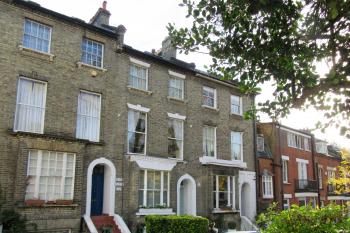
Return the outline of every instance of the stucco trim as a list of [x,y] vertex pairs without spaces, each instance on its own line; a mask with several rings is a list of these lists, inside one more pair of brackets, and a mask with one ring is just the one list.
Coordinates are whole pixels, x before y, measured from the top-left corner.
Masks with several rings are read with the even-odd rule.
[[297,198],[302,197],[318,197],[318,193],[304,192],[300,193],[295,193],[295,197]]
[[181,115],[177,113],[173,114],[175,113],[167,113],[168,117],[171,118],[177,119],[180,120],[185,120],[186,118],[186,116]]
[[181,182],[185,180],[189,180],[191,184],[191,186],[190,201],[191,209],[189,214],[195,216],[196,216],[197,211],[196,204],[196,183],[194,179],[191,175],[187,174],[185,174],[178,179],[177,184],[177,215],[180,215],[180,190]]
[[179,78],[184,79],[186,78],[186,76],[182,74],[169,70],[168,71],[169,75]]
[[151,66],[150,64],[134,58],[130,57],[130,62],[131,62],[138,65],[148,68]]
[[348,196],[328,196],[327,199],[330,200],[350,200],[350,197]]
[[199,158],[200,163],[204,165],[215,165],[227,167],[234,167],[243,168],[247,168],[247,164],[244,162],[240,160],[226,160],[218,159],[214,157],[204,156],[203,156]]
[[132,109],[137,111],[144,112],[148,113],[150,110],[150,108],[147,108],[140,105],[141,104],[136,105],[128,103],[127,104],[128,108]]
[[289,156],[283,155],[282,156],[282,160],[286,160],[289,161]]
[[296,158],[296,162],[300,163],[304,163],[309,164],[309,160],[301,159],[300,158]]
[[284,199],[291,199],[292,198],[292,194],[284,194]]
[[143,169],[148,169],[164,171],[170,171],[176,166],[177,162],[177,160],[162,158],[154,157],[139,155],[131,155],[130,157],[130,161],[132,161],[136,162],[139,167]]

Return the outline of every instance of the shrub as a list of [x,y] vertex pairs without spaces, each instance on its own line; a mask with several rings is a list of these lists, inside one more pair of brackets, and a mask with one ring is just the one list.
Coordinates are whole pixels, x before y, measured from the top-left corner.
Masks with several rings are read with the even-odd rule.
[[304,233],[308,232],[317,233],[328,233],[349,232],[350,226],[350,219],[346,216],[347,213],[345,207],[334,205],[329,205],[325,207],[313,209],[310,205],[301,207],[294,205],[293,204],[291,210],[285,210],[280,212],[276,210],[276,205],[274,205],[268,209],[267,213],[261,214],[258,219],[258,223],[261,228],[261,233]]
[[167,216],[151,215],[146,217],[146,225],[147,233],[204,233],[208,233],[208,226],[209,222],[208,219],[202,217],[184,216]]

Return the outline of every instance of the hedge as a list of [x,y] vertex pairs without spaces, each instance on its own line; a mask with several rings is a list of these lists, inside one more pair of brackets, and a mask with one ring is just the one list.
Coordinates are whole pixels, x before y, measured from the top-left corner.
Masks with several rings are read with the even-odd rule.
[[184,216],[166,216],[154,215],[150,215],[145,217],[146,227],[147,233],[204,233],[208,233],[208,225],[209,223],[208,219],[202,217]]

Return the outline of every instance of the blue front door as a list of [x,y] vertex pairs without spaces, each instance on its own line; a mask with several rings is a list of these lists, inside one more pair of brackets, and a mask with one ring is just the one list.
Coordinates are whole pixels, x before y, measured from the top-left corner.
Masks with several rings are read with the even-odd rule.
[[104,179],[104,166],[98,165],[94,168],[92,178],[92,184],[91,203],[91,216],[97,216],[102,215],[103,205],[103,199]]

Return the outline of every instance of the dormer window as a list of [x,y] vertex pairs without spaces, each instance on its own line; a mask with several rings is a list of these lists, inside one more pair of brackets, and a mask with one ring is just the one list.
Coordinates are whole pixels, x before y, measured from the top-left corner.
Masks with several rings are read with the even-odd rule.
[[319,152],[317,153],[328,154],[327,143],[323,142],[317,142],[316,145],[316,151]]

